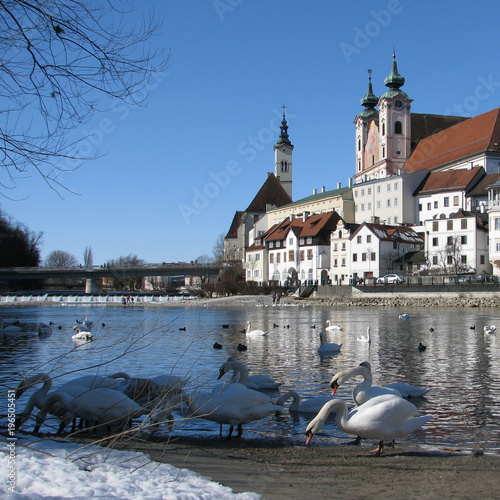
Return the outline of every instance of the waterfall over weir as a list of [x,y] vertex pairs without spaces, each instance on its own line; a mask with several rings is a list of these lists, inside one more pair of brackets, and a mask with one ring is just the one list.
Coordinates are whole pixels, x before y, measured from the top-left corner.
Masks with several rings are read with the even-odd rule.
[[115,294],[91,294],[66,294],[46,292],[37,294],[0,294],[0,303],[5,304],[45,303],[48,304],[52,303],[63,304],[88,304],[97,305],[120,304],[129,297],[132,297],[135,304],[158,303],[189,300],[195,298],[195,296],[187,295],[161,295],[157,294],[137,295],[133,295],[125,293]]

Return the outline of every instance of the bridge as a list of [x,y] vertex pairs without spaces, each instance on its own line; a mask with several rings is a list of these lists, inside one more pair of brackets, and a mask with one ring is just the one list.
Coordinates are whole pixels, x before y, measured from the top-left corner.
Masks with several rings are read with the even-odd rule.
[[80,267],[63,269],[59,269],[43,267],[32,267],[0,268],[0,281],[9,281],[47,279],[86,279],[86,291],[94,294],[97,280],[104,277],[126,277],[167,276],[218,276],[221,270],[224,266],[220,264],[199,264],[195,262],[193,263],[175,263],[147,264],[140,266],[106,266]]

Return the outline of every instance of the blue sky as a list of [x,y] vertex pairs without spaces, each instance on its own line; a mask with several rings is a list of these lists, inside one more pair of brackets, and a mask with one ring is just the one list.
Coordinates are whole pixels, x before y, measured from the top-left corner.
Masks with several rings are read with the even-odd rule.
[[390,72],[394,46],[396,50],[399,73],[407,79],[403,89],[413,100],[413,112],[475,116],[500,105],[500,72],[498,61],[500,4],[496,1],[396,0],[343,2],[290,0],[286,2],[255,0],[163,1],[146,0],[137,3],[138,12],[153,9],[164,20],[155,42],[171,49],[171,66],[152,83],[144,107],[121,107],[106,113],[97,113],[75,133],[102,158],[82,164],[76,171],[62,174],[61,182],[75,194],[63,193],[63,200],[34,174],[18,181],[16,190],[0,198],[1,210],[35,231],[43,231],[42,258],[54,250],[68,251],[82,261],[85,247],[92,247],[95,265],[132,253],[149,262],[193,260],[204,254],[212,255],[212,247],[219,234],[227,232],[235,211],[245,209],[274,167],[273,146],[278,137],[282,104],[286,105],[290,139],[295,147],[293,155],[293,194],[295,200],[311,195],[314,188],[335,189],[339,181],[344,187],[354,172],[354,116],[362,109],[360,101],[367,89],[367,71],[371,68],[374,93],[378,96],[384,92],[383,80]]

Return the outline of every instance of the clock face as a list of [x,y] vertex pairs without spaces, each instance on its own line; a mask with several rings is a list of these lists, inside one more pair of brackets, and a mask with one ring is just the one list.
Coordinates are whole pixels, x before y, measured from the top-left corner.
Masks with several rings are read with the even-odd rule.
[[395,100],[394,105],[395,109],[399,109],[398,110],[403,108],[403,104],[401,100],[400,99],[396,99],[398,100]]

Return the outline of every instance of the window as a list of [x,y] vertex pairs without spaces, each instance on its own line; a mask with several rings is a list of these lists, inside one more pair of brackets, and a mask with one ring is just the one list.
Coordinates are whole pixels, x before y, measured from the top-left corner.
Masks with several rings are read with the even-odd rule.
[[434,201],[434,209],[437,209],[438,207],[438,201]]
[[379,199],[377,202],[377,209],[380,209],[381,207],[381,202]]
[[375,252],[372,252],[370,256],[371,260],[371,261],[375,261],[376,260],[376,256]]
[[496,245],[496,252],[500,252],[500,243],[497,242]]
[[334,259],[334,267],[338,267],[338,259]]
[[247,278],[251,278],[251,270],[248,270],[247,273]]
[[447,230],[453,230],[453,222],[452,220],[448,220],[447,223]]
[[365,205],[363,202],[361,205],[361,211],[364,211],[365,209]]
[[431,230],[435,231],[435,232],[439,230],[439,222],[437,221],[433,221],[433,229]]
[[361,196],[364,196],[365,194],[365,193],[364,189],[361,189]]
[[367,243],[371,243],[371,235],[367,235],[366,240],[367,238]]
[[370,202],[368,202],[367,206],[367,210],[370,211],[372,210],[372,203]]
[[495,218],[495,230],[500,230],[500,218]]
[[428,203],[427,204],[427,210],[431,210],[432,207],[430,202]]
[[289,238],[288,243],[290,244],[288,245],[293,245],[293,238]]
[[394,191],[397,191],[398,189],[398,183],[395,182],[394,185]]
[[338,233],[338,238],[342,238],[342,232],[340,229]]
[[438,238],[436,237],[432,239],[432,246],[437,247],[438,245]]
[[398,198],[394,198],[393,202],[394,204],[394,206],[398,206]]
[[353,261],[353,262],[357,262],[357,255],[355,252],[352,257]]
[[388,182],[387,187],[387,192],[390,192],[391,190],[391,186]]
[[341,263],[342,267],[344,267],[346,266],[346,259],[344,258],[342,258],[342,265]]
[[432,261],[433,265],[437,265],[438,263],[438,258],[437,256],[433,256],[432,259]]
[[255,261],[259,261],[260,259],[260,254],[256,254],[255,257]]
[[342,251],[345,251],[346,249],[346,243],[344,242],[342,242]]
[[307,244],[312,244],[312,237],[307,237]]
[[447,256],[447,264],[451,265],[452,263],[453,265],[453,257],[451,256]]
[[260,270],[254,270],[254,277],[259,277],[260,273]]
[[447,245],[453,245],[453,238],[452,236],[448,236],[447,239]]
[[286,262],[286,252],[283,252],[283,262]]
[[377,187],[377,193],[380,193],[381,191],[381,187],[379,184]]
[[371,195],[372,188],[370,187],[368,188],[367,189],[367,194],[370,195]]
[[357,243],[360,244],[362,243],[362,236],[358,235],[357,238]]
[[278,265],[281,261],[281,255],[282,254],[278,253],[276,255],[276,262]]
[[312,249],[308,249],[307,252],[307,260],[312,260],[313,258],[313,251]]
[[387,199],[387,206],[388,208],[391,207],[391,200],[389,199]]
[[359,192],[360,191],[356,190],[354,192],[355,197],[358,197]]
[[269,261],[270,263],[274,263],[274,255],[272,252],[269,256]]
[[277,241],[276,244],[276,248],[280,248],[281,246],[281,241]]
[[305,241],[305,240],[304,238],[300,238],[299,240],[299,244],[302,245],[304,245]]
[[485,255],[480,255],[480,264],[483,265],[485,264]]
[[398,222],[398,217],[394,217],[394,224],[397,224]]
[[300,261],[304,261],[305,259],[305,254],[304,250],[301,250],[300,253]]
[[366,253],[362,253],[362,261],[365,262],[366,262],[367,258],[367,254]]
[[467,229],[467,219],[461,219],[461,229]]
[[421,211],[422,211],[422,204],[419,204],[418,206],[418,210]]
[[400,121],[396,121],[395,124],[394,129],[394,133],[397,134],[402,134],[402,123]]
[[391,225],[392,223],[391,217],[388,217],[387,220],[387,224]]
[[467,237],[466,235],[462,235],[460,238],[460,243],[463,245],[467,245]]
[[467,264],[467,255],[462,255],[461,258],[461,263],[463,264]]
[[449,197],[445,197],[444,200],[444,207],[448,207],[450,206],[449,201]]
[[335,252],[338,251],[338,243],[335,243],[334,246],[334,250]]
[[269,243],[269,248],[274,248],[274,243],[272,242]]
[[459,196],[454,196],[453,199],[453,205],[455,206],[459,206]]
[[251,263],[252,258],[251,254],[249,254],[247,259],[249,263],[250,261]]

